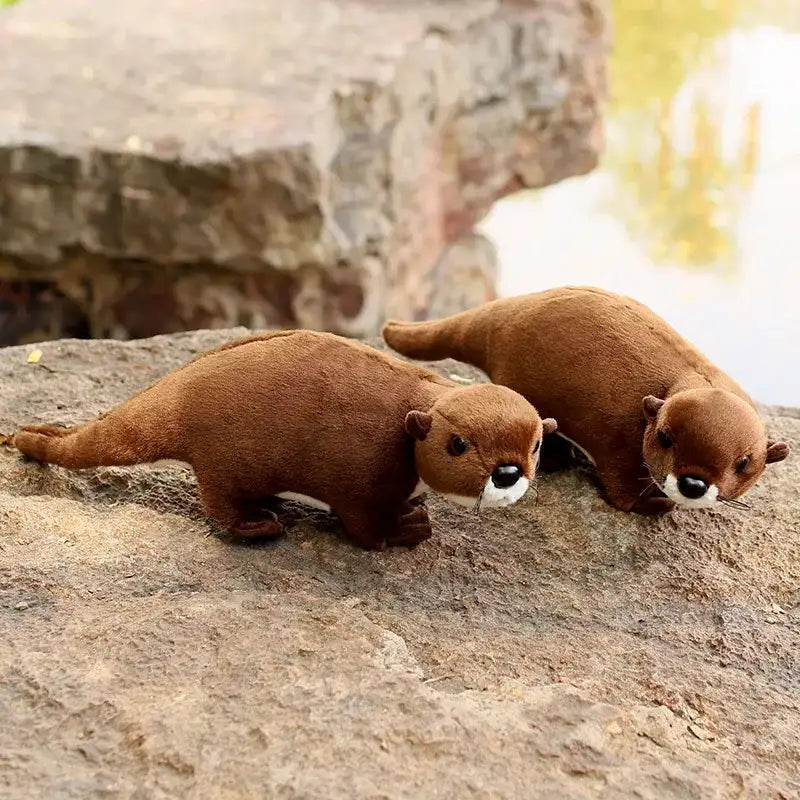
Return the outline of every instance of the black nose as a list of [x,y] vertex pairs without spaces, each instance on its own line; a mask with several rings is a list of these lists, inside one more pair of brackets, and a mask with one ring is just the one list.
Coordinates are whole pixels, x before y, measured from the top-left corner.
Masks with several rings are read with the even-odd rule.
[[682,475],[678,481],[678,487],[682,495],[691,499],[697,499],[701,497],[706,493],[708,486],[704,480],[698,477],[689,475]]
[[495,486],[499,488],[507,488],[513,486],[523,474],[522,470],[518,465],[512,464],[504,464],[496,467],[492,474],[492,481]]

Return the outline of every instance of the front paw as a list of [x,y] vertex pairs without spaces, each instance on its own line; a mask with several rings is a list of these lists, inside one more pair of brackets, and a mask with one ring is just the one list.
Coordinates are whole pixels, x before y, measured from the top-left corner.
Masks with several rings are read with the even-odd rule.
[[631,512],[647,516],[651,516],[662,515],[671,512],[676,506],[675,502],[666,497],[658,496],[651,496],[638,498],[631,508]]
[[388,546],[405,546],[412,547],[428,539],[433,535],[428,514],[424,507],[417,505],[398,517],[393,532],[385,539]]
[[284,532],[283,527],[274,513],[265,511],[264,517],[260,519],[243,520],[237,525],[230,528],[231,535],[241,539],[271,539],[280,537]]

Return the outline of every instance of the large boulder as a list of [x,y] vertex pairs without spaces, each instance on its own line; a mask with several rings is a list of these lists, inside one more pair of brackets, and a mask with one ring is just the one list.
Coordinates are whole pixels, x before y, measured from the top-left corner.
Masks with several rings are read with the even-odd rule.
[[[26,463],[5,450],[0,461],[0,796],[11,798],[402,798],[790,798],[800,793],[800,674],[800,559],[800,468],[795,457],[773,467],[749,496],[750,511],[681,512],[657,521],[624,514],[607,507],[585,477],[573,471],[548,477],[516,507],[477,516],[431,497],[434,538],[413,550],[361,551],[345,541],[334,517],[286,504],[287,536],[271,544],[241,545],[211,531],[198,512],[191,473],[172,465],[73,472]],[[22,346],[0,351],[0,432],[24,423],[84,421],[192,356],[243,331],[191,333],[132,342],[47,342],[36,364]],[[800,417],[789,409],[766,409],[770,430],[800,449]],[[438,367],[465,380],[482,379],[478,372],[447,361]]]
[[524,186],[541,186],[592,169],[600,152],[607,0],[305,0],[291,4],[281,0],[141,0],[125,4],[79,0],[28,0],[0,15],[0,344],[65,336],[134,337],[201,327],[282,325],[330,329],[353,335],[375,334],[385,313],[406,318],[473,305],[493,296],[495,251],[472,227],[499,197]]

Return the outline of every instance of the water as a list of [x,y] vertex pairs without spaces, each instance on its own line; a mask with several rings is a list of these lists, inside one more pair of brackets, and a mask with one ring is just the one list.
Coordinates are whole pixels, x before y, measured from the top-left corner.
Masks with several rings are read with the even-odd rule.
[[499,202],[481,227],[496,242],[501,260],[500,294],[511,295],[566,284],[591,284],[630,295],[652,307],[762,402],[800,406],[800,0],[614,0],[615,43],[610,65],[611,99],[607,110],[606,147],[600,167],[594,173],[540,190],[521,193]]

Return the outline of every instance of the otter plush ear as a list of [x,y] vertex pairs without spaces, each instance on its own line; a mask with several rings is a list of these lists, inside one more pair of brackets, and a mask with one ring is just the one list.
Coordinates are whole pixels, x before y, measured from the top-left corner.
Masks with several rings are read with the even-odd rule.
[[416,410],[411,410],[405,417],[405,431],[416,440],[423,441],[431,430],[433,419],[430,414]]
[[649,395],[643,398],[643,409],[646,417],[650,420],[654,420],[657,416],[659,411],[666,401],[652,395]]
[[768,440],[766,463],[775,463],[783,460],[789,455],[789,448],[786,443],[778,441]]
[[553,434],[557,429],[557,421],[553,418],[546,418],[542,420],[543,428],[543,435]]

